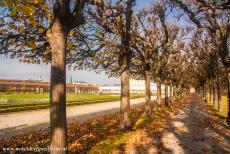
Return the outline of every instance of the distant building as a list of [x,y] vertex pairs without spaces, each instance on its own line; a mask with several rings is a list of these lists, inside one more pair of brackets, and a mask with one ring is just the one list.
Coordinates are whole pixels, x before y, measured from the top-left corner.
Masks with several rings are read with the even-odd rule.
[[95,93],[99,92],[99,87],[96,85],[91,84],[83,81],[76,81],[71,85],[74,85],[74,92],[77,93]]
[[[49,82],[45,82],[38,80],[18,80],[4,79],[0,79],[0,92],[9,93],[15,93],[19,92],[28,93],[45,93],[49,92],[50,87],[50,83]],[[99,87],[96,85],[95,85],[81,81],[82,82],[71,83],[67,83],[66,86],[66,92],[75,93],[95,93],[99,91]]]
[[79,85],[89,85],[89,83],[82,81],[76,81],[72,84]]
[[[130,79],[130,93],[145,93],[145,81],[143,80],[138,80]],[[112,85],[102,85],[99,87],[99,91],[102,93],[120,93],[121,89],[121,85],[119,84],[114,84]],[[151,92],[156,92],[156,84],[152,82],[151,81],[150,87],[151,85]]]
[[114,84],[112,85],[103,85],[99,86],[99,91],[102,93],[120,93],[121,89],[121,85],[119,84]]

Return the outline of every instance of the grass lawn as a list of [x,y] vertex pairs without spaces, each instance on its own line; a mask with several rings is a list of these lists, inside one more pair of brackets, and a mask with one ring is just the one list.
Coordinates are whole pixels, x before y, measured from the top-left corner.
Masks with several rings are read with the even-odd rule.
[[26,94],[20,93],[8,94],[0,93],[0,99],[29,99],[38,98],[42,98],[46,99],[44,98],[49,98],[49,94],[48,93],[44,94]]
[[[109,101],[115,101],[120,99],[120,96],[109,95],[103,94],[104,95],[90,94],[67,94],[67,106],[75,105],[88,104],[104,102]],[[0,113],[12,112],[30,110],[41,109],[48,108],[49,106],[49,101],[41,101],[37,102],[12,102],[0,103]],[[36,98],[43,99],[47,99],[49,98],[49,94],[0,94],[0,99],[4,98],[11,99],[32,99]],[[135,94],[131,95],[131,98],[139,98],[144,96],[144,94]]]
[[[228,109],[227,96],[222,96],[222,112],[219,112],[218,109],[218,102],[216,101],[214,110],[216,114],[217,113],[220,117],[224,118],[227,118]],[[212,101],[210,102],[208,102],[211,107],[213,107],[213,105]]]
[[[100,151],[100,153],[106,154],[109,153],[115,149],[122,146],[123,145],[128,141],[130,140],[131,136],[133,136],[135,132],[145,128],[149,125],[155,120],[162,118],[163,114],[173,109],[169,108],[163,107],[165,108],[161,111],[156,111],[158,110],[154,109],[153,110],[151,118],[152,119],[148,119],[144,114],[144,113],[141,114],[139,110],[135,112],[139,113],[138,118],[135,114],[135,116],[132,116],[132,121],[135,121],[132,126],[133,127],[131,131],[124,132],[120,131],[117,131],[117,134],[116,134],[105,139],[96,144],[88,153],[89,154],[94,154]],[[143,110],[141,111],[143,112]]]

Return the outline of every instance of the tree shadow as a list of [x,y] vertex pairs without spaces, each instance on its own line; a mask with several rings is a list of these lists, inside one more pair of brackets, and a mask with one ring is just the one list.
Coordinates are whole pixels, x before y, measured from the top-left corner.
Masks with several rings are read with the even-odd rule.
[[[177,111],[167,119],[166,126],[161,126],[165,129],[163,131],[152,131],[151,129],[147,132],[153,140],[155,144],[155,151],[159,152],[168,153],[226,153],[230,153],[230,138],[229,136],[230,132],[228,128],[224,125],[220,119],[216,120],[208,113],[203,104],[197,105],[197,100],[195,96],[192,96],[191,103],[187,103],[187,107],[181,110]],[[145,150],[145,151],[149,151],[153,145],[149,144]]]
[[[135,143],[134,150],[137,153],[230,153],[230,132],[228,128],[223,123],[220,118],[216,119],[212,117],[214,116],[210,114],[204,104],[199,103],[196,96],[192,96],[188,101],[192,101],[189,103],[184,103],[185,108],[174,111],[170,115],[164,114],[161,119],[152,124],[145,130],[144,130],[148,135],[142,139],[139,143]],[[146,142],[144,141],[151,139],[151,142]],[[162,119],[163,118],[168,119],[166,120]]]

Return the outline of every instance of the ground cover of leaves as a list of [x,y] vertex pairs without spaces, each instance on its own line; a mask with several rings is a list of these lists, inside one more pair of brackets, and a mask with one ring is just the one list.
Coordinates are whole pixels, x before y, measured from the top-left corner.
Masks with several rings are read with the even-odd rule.
[[[110,153],[114,154],[121,153],[134,154],[138,153],[143,154],[168,153],[182,154],[187,153],[197,154],[210,153],[217,153],[224,154],[230,153],[230,130],[225,121],[215,114],[209,107],[207,103],[205,103],[195,95],[191,95],[176,103],[172,106],[171,110],[167,109],[156,119],[149,123],[146,127],[130,132],[124,140],[124,135],[114,141],[110,142],[106,139],[92,148],[91,153],[95,153],[95,151],[99,151],[99,153]],[[112,144],[116,144],[120,140],[119,144],[113,148],[105,149]]]
[[[190,95],[172,103],[171,107],[162,107],[160,111],[155,110],[154,108],[151,120],[147,118],[143,115],[144,110],[143,106],[131,110],[132,127],[131,130],[122,133],[119,129],[119,113],[113,114],[109,116],[95,118],[95,119],[84,122],[75,122],[69,125],[68,126],[68,153],[230,153],[230,131],[223,119],[221,119],[201,100],[195,95]],[[49,134],[48,129],[38,131],[32,131],[29,133],[15,137],[8,138],[0,140],[0,150],[4,147],[45,147],[49,146]],[[153,105],[156,102],[152,102]]]
[[[67,129],[68,138],[67,143],[68,141],[68,153],[86,153],[98,142],[108,137],[108,136],[112,136],[119,133],[120,132],[119,127],[119,113],[115,113],[108,116],[100,117],[90,120],[83,122],[74,122],[68,125]],[[34,147],[45,148],[50,145],[48,144],[50,143],[49,138],[49,128],[45,129],[43,129],[39,131],[31,131],[28,133],[14,137],[4,138],[5,139],[0,139],[0,152],[1,154],[3,148],[15,148]],[[134,123],[140,116],[143,112],[143,106],[141,106],[131,110],[131,118]],[[25,153],[29,153],[28,151]],[[24,153],[26,152],[22,152],[20,153]],[[11,153],[13,152],[12,150]]]

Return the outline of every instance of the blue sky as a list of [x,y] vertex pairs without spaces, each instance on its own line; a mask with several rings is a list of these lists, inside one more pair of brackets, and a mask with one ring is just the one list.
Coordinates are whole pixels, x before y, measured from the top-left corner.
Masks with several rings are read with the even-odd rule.
[[[12,59],[8,58],[4,55],[0,55],[0,78],[11,79],[32,79],[37,80],[41,76],[43,80],[48,81],[49,81],[50,77],[50,65],[40,64],[41,65],[35,64],[20,63],[17,59]],[[95,72],[91,71],[92,72],[86,71],[81,71],[67,70],[67,82],[69,82],[71,77],[72,77],[73,81],[84,81],[92,83],[103,84],[109,84],[120,83],[120,80],[117,78],[110,78],[106,77],[104,73],[96,74]],[[150,4],[151,0],[137,0],[136,6],[139,7],[143,7],[149,4]]]

